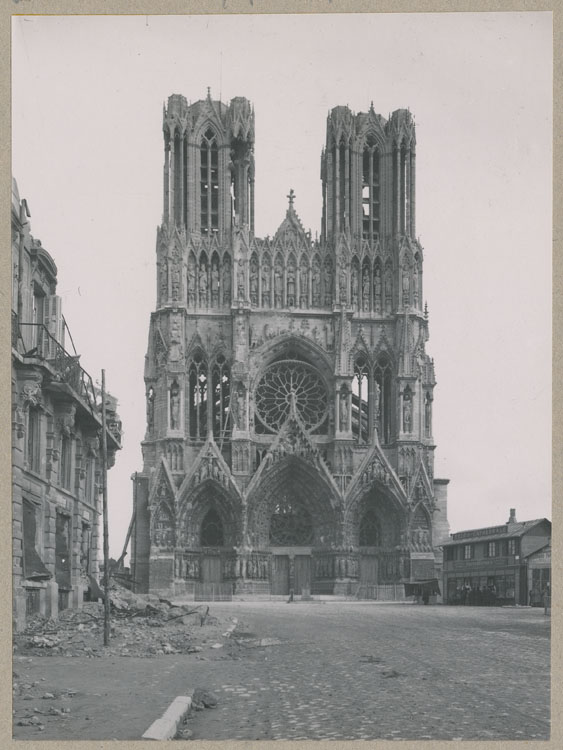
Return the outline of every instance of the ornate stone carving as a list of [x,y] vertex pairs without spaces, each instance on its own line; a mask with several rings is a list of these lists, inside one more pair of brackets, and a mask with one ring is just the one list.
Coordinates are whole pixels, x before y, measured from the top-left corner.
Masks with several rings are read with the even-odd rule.
[[362,484],[367,485],[371,484],[373,481],[377,480],[382,482],[387,485],[390,484],[391,479],[389,471],[378,455],[375,455],[366,468],[362,471]]
[[74,404],[70,404],[65,406],[63,411],[58,415],[57,424],[60,433],[68,437],[74,434],[75,423],[76,407]]
[[169,419],[170,429],[175,430],[179,430],[181,427],[181,422],[180,407],[181,403],[180,390],[178,383],[174,381],[170,389],[170,417]]

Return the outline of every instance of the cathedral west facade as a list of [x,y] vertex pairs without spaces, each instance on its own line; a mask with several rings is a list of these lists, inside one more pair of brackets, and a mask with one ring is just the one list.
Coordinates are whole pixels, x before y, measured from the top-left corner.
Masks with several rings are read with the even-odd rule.
[[273,236],[260,240],[254,233],[254,111],[247,99],[238,96],[226,106],[209,95],[190,105],[183,96],[173,94],[164,110],[164,217],[157,233],[157,305],[151,317],[145,369],[147,426],[143,447],[143,470],[134,476],[135,522],[132,547],[132,575],[139,590],[190,594],[201,584],[214,583],[237,593],[286,594],[290,591],[326,594],[377,592],[377,587],[436,576],[437,545],[449,536],[446,509],[447,480],[435,478],[432,412],[435,378],[433,361],[426,352],[428,317],[423,299],[423,251],[415,235],[415,125],[408,110],[396,110],[387,120],[373,111],[355,114],[341,105],[328,114],[326,141],[321,157],[323,208],[320,240],[313,240],[300,223],[291,189],[285,218]]

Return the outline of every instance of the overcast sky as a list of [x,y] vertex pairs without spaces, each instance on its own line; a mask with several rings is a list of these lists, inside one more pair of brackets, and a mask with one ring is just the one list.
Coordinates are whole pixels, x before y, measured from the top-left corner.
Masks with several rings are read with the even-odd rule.
[[162,211],[162,105],[171,93],[182,93],[191,102],[205,97],[209,85],[214,99],[246,96],[256,110],[256,234],[272,236],[285,215],[289,188],[296,190],[295,207],[306,229],[320,231],[321,205],[320,159],[328,109],[344,103],[357,112],[373,107],[384,116],[397,108],[410,108],[417,125],[417,231],[425,251],[424,290],[430,316],[429,354],[434,357],[438,383],[435,392],[433,429],[437,445],[435,476],[450,478],[448,515],[452,531],[505,522],[512,506],[521,520],[551,515],[551,200],[552,50],[551,13],[384,14],[248,16],[15,17],[13,23],[13,173],[31,211],[31,230],[56,261],[64,313],[84,368],[97,380],[105,367],[107,387],[119,400],[125,443],[109,476],[110,553],[120,554],[132,510],[132,473],[142,469],[140,444],[145,432],[144,366],[150,313],[156,304],[155,238]]

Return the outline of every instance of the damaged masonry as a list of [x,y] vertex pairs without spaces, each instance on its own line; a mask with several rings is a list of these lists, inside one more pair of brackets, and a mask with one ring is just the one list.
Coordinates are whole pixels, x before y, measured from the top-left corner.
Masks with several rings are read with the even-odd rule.
[[[99,575],[102,531],[100,493],[102,489],[102,416],[101,395],[91,377],[82,367],[61,308],[61,299],[57,294],[57,268],[51,256],[30,232],[30,211],[26,201],[20,199],[17,184],[13,179],[11,208],[13,285],[12,302],[12,441],[13,587],[14,631],[24,630],[28,619],[38,615],[54,619],[67,609],[78,609],[93,597],[92,590]],[[106,393],[106,424],[107,466],[111,467],[120,448],[122,430],[115,399]]]

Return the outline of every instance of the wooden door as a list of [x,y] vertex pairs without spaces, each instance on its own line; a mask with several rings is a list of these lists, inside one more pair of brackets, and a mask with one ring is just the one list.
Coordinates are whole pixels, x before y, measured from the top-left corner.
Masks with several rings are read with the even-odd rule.
[[377,584],[378,580],[378,568],[377,557],[374,555],[360,555],[360,584]]
[[289,594],[289,556],[275,555],[272,557],[271,580],[271,593],[275,595],[285,595]]
[[303,593],[303,588],[308,589],[310,594],[312,581],[312,561],[310,556],[300,555],[296,555],[294,559],[294,591],[295,595]]
[[221,558],[218,556],[204,556],[202,563],[202,581],[205,583],[218,583],[222,581],[221,570]]

